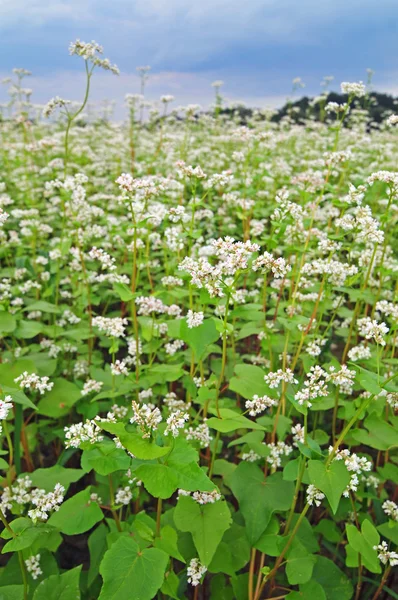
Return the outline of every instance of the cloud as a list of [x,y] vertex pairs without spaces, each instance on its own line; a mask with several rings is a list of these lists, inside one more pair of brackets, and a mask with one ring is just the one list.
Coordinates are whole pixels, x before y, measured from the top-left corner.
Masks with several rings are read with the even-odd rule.
[[[106,56],[118,65],[126,78],[134,75],[136,65],[150,64],[154,75],[162,74],[168,82],[192,101],[198,89],[206,89],[212,79],[226,79],[226,93],[236,98],[282,97],[289,91],[291,78],[301,76],[306,81],[308,93],[317,93],[322,75],[334,74],[337,81],[364,79],[366,67],[376,69],[376,80],[385,78],[385,72],[393,70],[398,47],[394,24],[398,14],[398,2],[394,0],[353,0],[201,0],[197,3],[186,0],[56,0],[0,0],[0,51],[4,70],[17,66],[23,66],[46,78],[52,73],[53,80],[62,84],[57,74],[73,71],[80,72],[82,65],[78,58],[68,56],[68,42],[78,37],[85,40],[95,39],[104,46]],[[73,94],[78,90],[78,76],[69,80]],[[109,93],[122,83],[113,83]],[[161,93],[174,93],[169,87]],[[207,92],[200,91],[201,97],[207,97]]]

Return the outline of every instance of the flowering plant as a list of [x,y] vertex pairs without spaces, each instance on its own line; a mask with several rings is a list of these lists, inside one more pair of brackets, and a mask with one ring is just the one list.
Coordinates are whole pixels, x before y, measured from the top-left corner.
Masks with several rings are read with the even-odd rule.
[[[43,110],[47,118],[59,107],[58,119],[43,119],[27,93],[18,91],[14,117],[1,121],[0,253],[0,397],[2,493],[0,501],[1,536],[5,567],[0,571],[0,597],[14,599],[132,599],[172,598],[341,600],[398,597],[392,588],[392,568],[398,564],[398,508],[393,486],[398,477],[397,430],[398,262],[397,257],[398,175],[394,169],[398,144],[391,114],[380,128],[369,128],[353,104],[355,96],[366,106],[366,87],[361,83],[342,83],[347,102],[325,106],[325,121],[296,126],[289,115],[277,125],[266,111],[257,111],[245,125],[223,113],[222,81],[215,81],[215,112],[204,113],[195,105],[172,110],[173,97],[166,95],[149,112],[144,93],[150,67],[139,67],[140,95],[128,95],[128,126],[85,113],[92,74],[97,67],[117,73],[96,42],[74,42],[69,51],[84,60],[87,77],[86,95],[80,105],[54,97]],[[304,85],[296,78],[293,90]]]

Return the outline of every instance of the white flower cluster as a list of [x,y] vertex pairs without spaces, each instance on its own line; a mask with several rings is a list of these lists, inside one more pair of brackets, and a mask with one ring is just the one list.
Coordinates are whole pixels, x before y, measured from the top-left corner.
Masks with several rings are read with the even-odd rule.
[[43,574],[43,572],[40,567],[40,558],[41,558],[40,554],[35,554],[37,555],[33,555],[27,559],[25,561],[26,568],[34,580],[36,580],[39,576]]
[[265,252],[254,260],[252,266],[253,271],[256,271],[260,269],[266,270],[270,270],[276,278],[280,278],[285,277],[287,273],[291,270],[291,266],[282,257],[276,258],[271,254],[267,252]]
[[29,390],[30,391],[38,391],[42,396],[46,391],[50,391],[53,387],[53,383],[49,381],[49,377],[40,377],[35,374],[30,374],[25,370],[21,375],[14,379],[15,383],[19,383],[20,388]]
[[285,370],[279,369],[275,372],[270,372],[263,377],[265,381],[270,388],[277,388],[281,382],[297,384],[299,380],[295,379],[293,371],[288,368]]
[[118,505],[120,504],[125,505],[129,505],[132,499],[132,494],[131,490],[129,486],[127,486],[123,488],[118,488],[115,495],[115,504]]
[[383,504],[382,506],[383,510],[387,516],[389,516],[392,520],[397,521],[398,521],[398,505],[394,502],[390,500],[386,500]]
[[[346,489],[343,493],[344,496],[348,498],[350,491],[356,492],[359,484],[359,476],[364,472],[368,472],[372,470],[372,462],[365,457],[360,457],[354,453],[351,454],[350,449],[338,450],[333,460],[343,460],[346,466],[348,471],[353,473]],[[329,446],[329,453],[333,452],[333,447]]]
[[389,329],[384,322],[378,323],[376,319],[372,319],[369,317],[365,317],[357,320],[359,334],[369,340],[373,339],[381,346],[385,346],[386,343],[383,336],[388,333]]
[[[6,420],[8,416],[10,411],[13,407],[12,398],[10,395],[6,395],[3,401],[0,398],[0,421],[2,421]],[[0,423],[0,434],[2,431],[2,426]]]
[[204,421],[195,428],[189,427],[186,432],[186,439],[198,442],[201,448],[207,448],[210,444],[210,443],[213,438],[210,434],[210,430],[206,422],[205,418]]
[[110,365],[112,375],[116,376],[123,375],[128,376],[129,372],[125,361],[117,359],[115,362]]
[[350,96],[361,97],[365,96],[366,92],[366,87],[361,80],[360,82],[341,82],[341,92]]
[[118,317],[106,317],[98,316],[93,318],[92,325],[98,327],[99,330],[103,332],[110,337],[120,338],[125,336],[125,327],[128,323],[128,320],[126,318]]
[[28,515],[34,523],[38,520],[47,520],[49,512],[58,510],[60,504],[62,504],[64,498],[65,490],[64,486],[59,483],[57,483],[54,488],[53,492],[46,493],[44,489],[34,489],[31,493],[31,503],[36,507],[28,511]]
[[187,569],[187,579],[190,584],[195,587],[195,586],[199,585],[202,577],[207,571],[206,567],[200,563],[199,559],[193,558],[190,563]]
[[191,496],[197,503],[202,505],[207,504],[212,504],[221,499],[221,495],[216,489],[211,492],[201,492],[197,491],[192,493],[189,491],[182,489],[178,489],[178,497],[183,496]]
[[306,500],[307,502],[311,507],[314,503],[318,508],[325,497],[325,494],[324,494],[312,484],[310,484],[307,489],[306,494]]
[[312,400],[329,395],[328,394],[327,381],[326,383],[327,373],[318,365],[310,368],[310,372],[306,374],[306,379],[304,382],[304,388],[295,394],[295,399],[301,406],[312,407]]
[[37,520],[46,521],[48,518],[48,513],[52,511],[57,511],[64,498],[65,488],[59,483],[56,484],[53,491],[48,493],[43,489],[36,488],[32,490],[32,482],[28,475],[16,480],[13,485],[9,487],[5,487],[1,498],[0,507],[4,513],[12,509],[14,505],[18,505],[19,511],[25,504],[32,504],[35,508],[28,510],[28,515],[35,523]]
[[183,160],[179,160],[176,164],[177,169],[183,174],[191,178],[191,177],[199,179],[205,179],[207,176],[199,165],[195,167],[190,166],[192,165],[187,165]]
[[183,340],[177,339],[173,341],[168,343],[164,346],[166,354],[170,356],[172,356],[176,354],[176,352],[184,346],[184,344]]
[[353,362],[355,362],[359,360],[366,360],[370,358],[371,356],[371,351],[369,347],[370,346],[366,346],[362,343],[357,346],[354,347],[349,350],[348,355],[349,359]]
[[249,452],[246,452],[242,454],[241,458],[243,461],[250,462],[255,462],[261,459],[261,456],[258,454],[252,449],[250,449]]
[[377,551],[379,560],[384,564],[389,563],[391,567],[398,565],[398,553],[393,551],[388,551],[388,546],[386,541],[382,541],[381,544],[373,546],[373,549]]
[[98,260],[101,264],[101,269],[112,271],[116,270],[115,259],[102,249],[95,246],[90,250],[89,255],[90,259],[94,260]]
[[178,437],[180,430],[184,428],[185,422],[189,420],[189,414],[179,410],[174,412],[168,417],[166,421],[167,425],[164,434],[167,435],[171,434],[174,438]]
[[291,428],[291,432],[293,435],[293,445],[297,447],[298,442],[299,443],[304,443],[305,435],[305,431],[304,427],[300,424],[297,424]]
[[386,123],[388,124],[386,125],[392,126],[398,124],[398,115],[393,114],[388,117]]
[[64,428],[65,436],[65,447],[67,448],[72,447],[77,448],[84,442],[88,442],[92,444],[103,440],[103,436],[101,435],[101,430],[93,420],[86,420],[85,424],[82,422]]
[[187,411],[191,406],[191,402],[185,402],[184,400],[178,399],[177,395],[173,392],[168,392],[163,399],[163,404],[166,406],[170,413],[184,410]]
[[101,59],[98,55],[103,54],[103,47],[94,41],[86,43],[78,39],[74,42],[71,42],[69,46],[69,51],[70,55],[76,55],[82,57],[86,61],[91,62],[95,66],[108,70],[117,75],[119,74],[119,70],[117,66],[110,63],[109,59]]
[[259,414],[269,408],[278,404],[277,400],[276,400],[265,395],[263,396],[254,395],[252,399],[245,402],[245,406],[248,411],[250,416],[255,416]]
[[160,412],[159,408],[153,406],[149,404],[144,404],[140,406],[138,403],[133,400],[132,403],[133,415],[130,420],[131,423],[137,423],[141,430],[144,438],[149,438],[153,431],[157,430],[159,424],[162,420],[162,416]]
[[277,469],[282,464],[281,460],[282,456],[287,456],[291,454],[294,449],[283,441],[279,441],[276,443],[265,444],[270,449],[270,453],[266,460],[271,465],[273,469]]
[[189,310],[186,318],[188,327],[189,328],[191,329],[200,326],[203,322],[204,318],[204,314],[202,311],[198,312],[195,312],[191,310]]
[[4,225],[4,224],[7,220],[9,218],[9,214],[0,207],[0,227]]
[[56,110],[57,107],[65,107],[69,104],[71,104],[71,100],[65,100],[58,96],[54,97],[48,101],[43,110],[43,116],[46,117],[50,117],[52,113]]
[[386,394],[386,401],[391,408],[395,411],[398,410],[398,392],[392,392]]
[[88,395],[94,392],[98,394],[103,386],[103,382],[94,380],[92,379],[88,379],[84,384],[83,388],[81,391],[81,395],[84,396]]

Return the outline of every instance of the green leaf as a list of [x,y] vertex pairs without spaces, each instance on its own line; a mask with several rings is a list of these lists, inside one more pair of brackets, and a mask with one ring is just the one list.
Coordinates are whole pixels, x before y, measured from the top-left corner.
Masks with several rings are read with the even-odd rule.
[[390,540],[395,544],[398,545],[398,523],[394,521],[390,520],[390,521],[384,523],[377,527],[378,531],[380,532],[382,536]]
[[55,484],[59,483],[64,486],[67,491],[70,484],[75,482],[82,478],[85,472],[81,469],[64,468],[58,464],[48,468],[40,468],[31,473],[27,474],[31,480],[33,486],[43,489],[47,492],[53,491]]
[[230,409],[226,409],[224,408],[219,411],[222,418],[211,417],[207,421],[207,425],[211,428],[221,432],[226,433],[240,429],[245,429],[264,430],[264,427],[240,414]]
[[44,548],[48,548],[55,551],[63,540],[58,531],[54,528],[45,523],[40,523],[33,525],[30,519],[20,517],[13,520],[10,524],[11,529],[17,534],[16,537],[12,537],[10,532],[6,529],[2,532],[1,537],[9,540],[2,549],[2,553],[15,552],[34,547],[35,549]]
[[336,523],[327,519],[322,519],[317,525],[314,529],[315,532],[320,534],[328,541],[332,543],[338,543],[341,537],[341,533],[336,524]]
[[186,464],[178,464],[169,459],[168,461],[169,465],[159,464],[145,464],[141,465],[135,470],[135,474],[139,479],[143,481],[145,487],[150,494],[159,498],[167,499],[179,488],[189,491],[213,491],[214,485],[199,466],[194,462]]
[[90,565],[87,577],[87,586],[90,587],[95,579],[99,574],[99,565],[108,547],[107,544],[107,537],[109,530],[104,523],[100,523],[98,527],[91,533],[88,539],[88,546],[90,554]]
[[174,520],[177,527],[180,531],[191,533],[201,562],[208,567],[222,538],[224,533],[229,527],[231,523],[231,518],[230,511],[225,501],[221,500],[215,502],[202,505],[196,502],[193,498],[186,496],[180,496],[174,512]]
[[118,437],[123,446],[137,458],[139,459],[148,460],[159,458],[166,455],[170,451],[170,447],[166,446],[159,446],[138,434],[130,433],[126,432]]
[[16,320],[15,316],[5,311],[0,311],[0,333],[9,333],[14,331],[16,327]]
[[264,380],[264,370],[257,366],[242,364],[237,364],[234,369],[236,376],[231,378],[229,385],[229,389],[237,393],[247,399],[251,400],[255,394],[261,396],[269,394],[270,390]]
[[53,575],[41,582],[36,589],[32,600],[81,600],[79,581],[82,565],[81,565],[60,575]]
[[133,473],[142,481],[148,493],[157,498],[167,499],[178,489],[178,478],[176,473],[168,466],[161,464],[143,464]]
[[13,388],[6,386],[2,386],[2,391],[5,393],[9,393],[12,397],[12,399],[15,404],[19,404],[25,408],[29,408],[36,411],[38,410],[36,405],[21,391],[18,391]]
[[54,314],[59,314],[62,310],[57,306],[48,302],[43,300],[39,300],[39,301],[34,302],[23,309],[25,312],[28,311],[39,311]]
[[164,581],[161,587],[161,592],[166,596],[174,599],[179,600],[178,590],[179,586],[179,580],[176,574],[171,570],[166,573]]
[[81,391],[75,384],[65,379],[59,378],[54,381],[54,387],[48,392],[46,392],[38,404],[39,413],[46,416],[56,418],[69,414],[71,408],[81,397]]
[[213,573],[222,572],[232,576],[249,562],[250,558],[250,545],[244,527],[233,522],[230,528],[226,530],[209,566],[209,571]]
[[334,514],[336,513],[342,493],[346,489],[351,477],[343,461],[333,461],[330,465],[326,466],[323,462],[311,459],[308,463],[308,470],[310,482],[317,488],[324,493],[330,504],[332,510]]
[[253,547],[258,541],[270,521],[273,511],[284,511],[290,509],[294,494],[294,484],[289,481],[284,481],[281,473],[276,473],[265,478],[262,470],[255,464],[242,461],[228,479],[228,484],[237,500],[245,521],[248,538]]
[[318,556],[312,575],[312,579],[319,583],[322,587],[325,593],[327,600],[351,600],[353,593],[353,585],[343,571],[332,561],[322,556]]
[[279,529],[280,527],[277,518],[273,516],[270,521],[266,528],[256,543],[255,548],[259,550],[265,554],[271,556],[279,556],[280,552],[279,542],[282,536],[278,536]]
[[205,319],[203,323],[200,326],[189,329],[185,319],[182,319],[180,329],[180,339],[187,343],[193,351],[196,360],[199,360],[205,352],[208,346],[218,340],[220,336],[219,332],[218,332],[213,319]]
[[167,525],[160,530],[160,536],[156,538],[154,543],[155,547],[160,549],[167,553],[170,556],[180,561],[185,563],[185,560],[181,554],[178,548],[178,536],[176,531],[171,526]]
[[123,302],[127,302],[133,300],[135,296],[135,295],[127,285],[123,283],[118,282],[114,282],[116,283],[113,283],[113,288],[114,290]]
[[362,558],[363,564],[367,569],[373,573],[380,573],[381,569],[379,560],[377,557],[377,550],[372,549],[374,546],[379,544],[380,538],[378,531],[368,519],[365,519],[362,524],[361,528],[361,532],[353,525],[347,524],[346,527],[347,537],[350,545],[354,551],[360,553]]
[[82,533],[92,528],[95,524],[103,519],[103,514],[97,503],[90,501],[90,489],[89,487],[84,490],[71,497],[62,504],[57,512],[53,513],[49,519],[48,524],[58,528],[63,533],[70,535],[74,535]]
[[42,333],[43,329],[43,324],[39,322],[28,320],[20,320],[18,327],[15,332],[15,336],[19,338],[25,339],[29,339],[33,338]]
[[308,553],[304,546],[297,540],[295,539],[292,547],[287,556],[286,574],[290,585],[304,584],[310,580],[312,575],[313,569],[317,559],[314,555]]
[[285,600],[327,600],[326,594],[322,587],[318,582],[314,581],[310,581],[300,585],[299,588],[300,592],[294,591],[290,592],[285,598]]
[[398,432],[396,428],[392,426],[384,420],[372,413],[365,421],[364,424],[367,430],[361,429],[356,429],[351,432],[352,437],[358,442],[379,450],[385,451],[398,446]]
[[116,471],[121,470],[126,471],[130,465],[131,459],[122,448],[117,448],[112,441],[104,441],[96,444],[95,447],[83,451],[81,458],[81,465],[85,472],[90,472],[93,468],[97,474],[105,476]]
[[167,554],[158,548],[147,548],[141,551],[135,541],[129,537],[120,537],[105,554],[100,566],[100,573],[103,579],[103,584],[100,595],[98,600],[152,600],[163,583],[168,560]]
[[23,600],[24,596],[24,585],[10,585],[8,586],[0,587],[0,600]]

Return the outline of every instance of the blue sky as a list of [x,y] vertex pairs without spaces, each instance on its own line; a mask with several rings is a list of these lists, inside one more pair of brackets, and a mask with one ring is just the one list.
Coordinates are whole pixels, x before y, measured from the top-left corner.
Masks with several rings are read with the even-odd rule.
[[15,66],[30,69],[34,75],[27,84],[34,89],[33,101],[42,102],[57,94],[74,100],[80,97],[83,84],[81,59],[68,56],[68,43],[78,37],[87,41],[94,39],[104,46],[104,55],[120,66],[121,76],[117,78],[108,73],[96,73],[92,94],[95,100],[112,98],[121,103],[125,93],[139,91],[135,67],[148,64],[153,67],[147,95],[154,100],[164,93],[174,94],[177,103],[198,102],[206,106],[212,99],[211,82],[215,79],[225,80],[224,95],[233,100],[243,100],[258,106],[281,104],[290,91],[292,78],[300,76],[306,84],[305,93],[315,95],[320,91],[319,83],[324,75],[335,75],[334,88],[343,80],[365,80],[367,67],[375,69],[374,86],[381,91],[398,93],[398,0],[197,0],[38,0],[0,0],[0,73],[3,78]]

